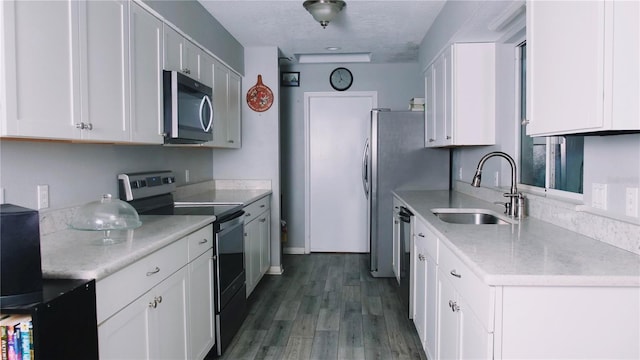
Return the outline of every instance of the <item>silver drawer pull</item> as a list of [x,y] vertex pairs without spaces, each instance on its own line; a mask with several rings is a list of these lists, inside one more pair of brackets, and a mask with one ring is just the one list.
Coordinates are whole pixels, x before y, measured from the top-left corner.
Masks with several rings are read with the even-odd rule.
[[264,208],[266,205],[265,204],[261,204],[260,207],[260,208]]
[[418,254],[418,258],[420,261],[424,261],[425,260],[425,256],[422,254]]
[[449,300],[449,306],[453,312],[458,312],[460,309],[459,305],[455,301]]
[[245,215],[247,217],[251,216],[251,214],[247,212]]
[[425,236],[425,234],[423,233],[419,233],[418,236],[424,238]]
[[158,296],[154,298],[154,301],[157,301],[158,304],[162,302],[163,298],[162,300],[162,296]]
[[157,301],[153,300],[155,301],[150,301],[148,306],[151,308],[155,308],[153,309],[157,308],[157,303],[158,305]]
[[461,278],[461,274],[458,274],[454,268],[450,273],[453,276],[459,278]]
[[266,223],[266,218],[262,218],[261,220],[260,218],[260,222],[264,223],[265,221]]
[[151,271],[146,273],[147,276],[150,276],[155,274],[159,272],[160,270],[160,268],[159,267],[155,267],[154,270]]
[[199,242],[200,245],[205,244],[208,242],[208,239],[205,238],[200,241]]

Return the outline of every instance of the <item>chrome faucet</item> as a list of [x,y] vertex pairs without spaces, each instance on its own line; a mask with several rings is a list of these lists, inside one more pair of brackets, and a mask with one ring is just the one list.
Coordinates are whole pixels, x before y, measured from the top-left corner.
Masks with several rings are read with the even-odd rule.
[[476,187],[480,187],[482,169],[487,159],[496,156],[501,157],[507,160],[511,167],[511,185],[510,192],[503,195],[509,198],[509,202],[504,203],[505,207],[505,213],[511,217],[522,218],[525,216],[525,196],[517,190],[516,169],[516,164],[513,158],[504,152],[499,151],[495,151],[487,154],[482,157],[478,164],[476,172],[471,183],[472,186]]

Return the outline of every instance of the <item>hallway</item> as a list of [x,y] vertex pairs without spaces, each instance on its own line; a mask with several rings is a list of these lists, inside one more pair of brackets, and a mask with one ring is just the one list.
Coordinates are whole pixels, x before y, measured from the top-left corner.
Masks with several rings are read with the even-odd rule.
[[413,324],[407,317],[397,293],[395,279],[390,278],[380,279],[372,278],[368,272],[368,254],[349,254],[316,253],[309,255],[285,255],[283,259],[284,272],[282,276],[265,276],[256,288],[249,299],[248,317],[222,358],[231,360],[248,359],[367,359],[426,359]]

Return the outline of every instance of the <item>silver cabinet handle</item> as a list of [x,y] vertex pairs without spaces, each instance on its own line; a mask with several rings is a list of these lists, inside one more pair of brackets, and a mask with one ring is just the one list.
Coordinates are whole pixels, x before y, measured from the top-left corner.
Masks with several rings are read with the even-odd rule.
[[266,205],[265,204],[261,204],[260,207],[260,208],[264,208]]
[[93,129],[93,125],[90,123],[86,123],[82,122],[78,124],[76,124],[76,128],[83,130],[91,130]]
[[186,74],[190,74],[191,73],[190,69],[186,68],[184,70],[183,68],[183,72]]
[[261,220],[260,218],[260,222],[264,223],[265,221],[266,223],[266,218],[262,218]]
[[200,241],[199,242],[200,245],[205,244],[208,242],[208,239],[205,238]]
[[159,272],[160,270],[160,268],[159,267],[155,267],[154,270],[150,271],[146,273],[147,276],[151,276]]
[[228,140],[228,143],[232,143],[232,144],[236,142],[233,140]]
[[154,298],[154,301],[157,301],[158,304],[162,302],[163,298],[162,300],[162,296],[158,296]]
[[450,274],[455,277],[460,278],[461,278],[461,274],[458,274],[454,268],[453,270],[451,270]]
[[423,233],[419,233],[418,236],[424,238],[425,236],[425,234]]
[[435,139],[431,138],[427,141],[430,142],[435,142]]
[[424,261],[425,260],[425,256],[422,254],[418,254],[418,258],[420,261]]
[[251,216],[251,214],[247,212],[245,215],[247,217]]
[[456,301],[449,300],[449,307],[451,308],[452,312],[457,312],[461,309],[460,308]]
[[155,301],[150,301],[148,306],[151,308],[155,308],[153,309],[157,308],[157,303],[158,305],[157,301],[153,300]]
[[451,136],[447,135],[446,138],[447,140],[451,139]]

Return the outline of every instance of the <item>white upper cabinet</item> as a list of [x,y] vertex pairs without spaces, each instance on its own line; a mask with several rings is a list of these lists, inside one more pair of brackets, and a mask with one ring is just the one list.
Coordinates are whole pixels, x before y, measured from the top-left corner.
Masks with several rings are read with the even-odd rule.
[[640,65],[640,4],[636,1],[601,1],[567,2],[527,1],[527,108],[527,134],[535,136],[622,130],[640,130]]
[[241,80],[240,76],[235,73],[219,61],[214,60],[213,71],[214,122],[213,129],[213,140],[205,144],[205,146],[231,148],[241,148]]
[[491,43],[456,43],[448,47],[426,70],[425,77],[426,110],[425,115],[425,147],[440,147],[474,145],[495,145],[495,45]]
[[187,39],[171,27],[165,24],[164,27],[164,37],[165,47],[164,52],[164,70],[170,70],[179,71],[211,87],[213,84],[213,58],[207,54],[196,45]]
[[82,140],[113,141],[128,141],[130,136],[129,127],[129,38],[129,5],[127,1],[119,0],[80,2],[80,9],[81,67],[81,99],[82,121],[89,131],[82,131]]
[[163,95],[162,70],[163,48],[163,26],[162,22],[135,3],[131,1],[130,16],[130,29],[131,103],[130,107],[131,111],[131,141],[137,143],[163,144]]
[[0,33],[3,49],[0,60],[0,95],[1,127],[0,136],[64,139],[79,138],[81,130],[75,128],[75,124],[80,122],[80,59],[77,18],[78,14],[78,1],[0,1]]

